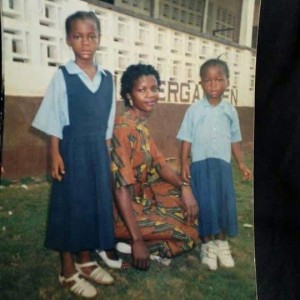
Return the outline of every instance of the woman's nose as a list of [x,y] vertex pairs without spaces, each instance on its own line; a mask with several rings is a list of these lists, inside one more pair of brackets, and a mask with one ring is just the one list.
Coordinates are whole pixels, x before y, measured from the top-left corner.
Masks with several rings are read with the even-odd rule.
[[149,91],[148,89],[147,94],[146,96],[150,98],[155,97],[156,97],[156,93],[154,91],[150,90]]

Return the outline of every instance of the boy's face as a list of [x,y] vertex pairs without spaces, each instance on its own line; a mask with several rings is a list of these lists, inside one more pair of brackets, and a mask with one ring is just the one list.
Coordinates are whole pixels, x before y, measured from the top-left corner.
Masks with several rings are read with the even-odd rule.
[[98,32],[96,23],[91,20],[75,20],[72,24],[70,33],[67,38],[67,44],[73,49],[75,56],[76,60],[89,61],[93,61],[94,54],[96,51],[100,42],[100,33]]
[[204,92],[204,93],[207,97],[209,101],[210,100],[220,101],[222,96],[229,84],[229,81],[226,76],[222,67],[218,66],[211,66],[206,69],[204,76],[201,79],[200,83]]

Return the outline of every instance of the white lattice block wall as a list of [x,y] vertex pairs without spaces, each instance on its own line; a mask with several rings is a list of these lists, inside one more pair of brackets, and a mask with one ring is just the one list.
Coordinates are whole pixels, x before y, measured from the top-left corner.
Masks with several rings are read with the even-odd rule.
[[[199,81],[199,67],[205,60],[219,56],[228,62],[231,74],[231,91],[227,93],[227,97],[238,97],[237,105],[246,106],[253,106],[256,56],[251,49],[243,48],[233,44],[227,44],[211,39],[189,34],[126,14],[112,10],[102,6],[90,5],[86,2],[77,0],[2,0],[3,28],[3,52],[5,84],[5,94],[10,95],[33,96],[42,96],[58,66],[73,58],[72,50],[65,44],[65,31],[64,27],[66,17],[77,10],[91,10],[95,12],[101,23],[102,31],[101,42],[95,56],[96,62],[102,64],[104,68],[109,69],[116,77],[117,83],[122,73],[130,64],[140,62],[154,65],[159,71],[162,79],[165,83],[163,89],[170,102],[175,102],[175,96],[168,90],[175,91],[178,85],[178,97],[186,98],[188,89],[190,94],[189,102],[193,101],[192,95],[198,95],[196,85]],[[180,103],[186,103],[185,99]]]

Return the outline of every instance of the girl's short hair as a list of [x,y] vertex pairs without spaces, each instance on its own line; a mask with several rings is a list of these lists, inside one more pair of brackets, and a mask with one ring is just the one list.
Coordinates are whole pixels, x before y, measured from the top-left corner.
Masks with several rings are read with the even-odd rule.
[[216,67],[214,66],[220,67],[222,68],[227,79],[229,79],[230,74],[229,72],[229,68],[226,62],[218,58],[216,59],[210,59],[206,61],[206,62],[201,65],[200,70],[200,78],[203,78],[206,72],[209,67]]
[[95,22],[99,36],[101,33],[101,28],[99,19],[97,17],[94,12],[90,11],[78,11],[72,14],[73,15],[68,16],[65,22],[66,36],[70,36],[69,35],[71,31],[73,22],[79,20],[90,20],[94,22]]
[[121,87],[120,94],[123,100],[124,100],[125,106],[130,106],[130,103],[127,94],[130,94],[133,88],[134,84],[141,76],[144,76],[153,75],[156,79],[159,87],[161,83],[160,78],[160,76],[158,72],[152,65],[140,64],[134,64],[136,65],[131,65],[126,69],[122,75],[121,80]]

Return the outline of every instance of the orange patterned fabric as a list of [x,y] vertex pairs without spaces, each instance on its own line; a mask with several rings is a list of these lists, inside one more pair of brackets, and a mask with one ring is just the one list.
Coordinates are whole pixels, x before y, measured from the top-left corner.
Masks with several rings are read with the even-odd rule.
[[[133,110],[129,110],[124,114],[116,119],[112,144],[113,148],[112,153],[112,170],[114,186],[116,189],[123,185],[129,188],[135,217],[144,239],[147,243],[151,254],[164,255],[168,253],[173,256],[192,249],[198,240],[198,235],[197,224],[188,225],[185,221],[180,203],[180,190],[177,188],[160,179],[158,171],[166,162],[164,158],[157,148],[155,142],[150,136],[145,120],[138,119]],[[130,242],[130,235],[115,207],[115,234],[117,239]]]

